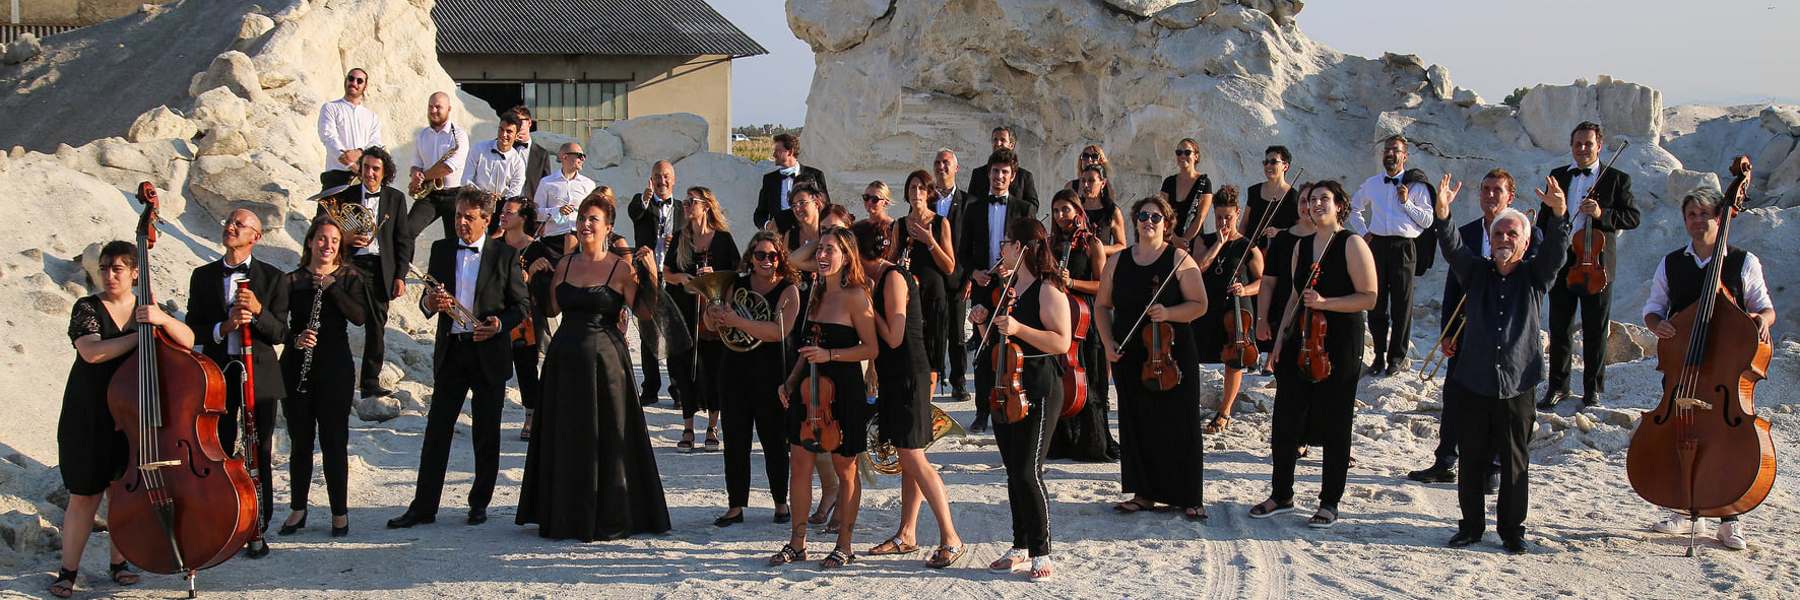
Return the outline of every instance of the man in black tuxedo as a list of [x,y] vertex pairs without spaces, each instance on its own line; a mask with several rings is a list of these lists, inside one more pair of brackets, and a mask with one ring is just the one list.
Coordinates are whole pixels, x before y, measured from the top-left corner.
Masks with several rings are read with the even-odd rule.
[[[673,164],[664,160],[655,163],[644,192],[633,195],[627,207],[627,215],[632,221],[635,249],[651,249],[655,268],[660,269],[669,250],[673,232],[679,228],[682,212],[674,195],[676,176]],[[638,330],[640,345],[640,365],[643,376],[639,391],[639,403],[647,406],[655,404],[662,380],[657,356],[662,345],[657,324],[640,318]],[[680,405],[680,389],[671,382],[670,393],[676,405]]]
[[[1008,190],[1017,169],[1017,155],[1007,148],[993,151],[985,167],[992,176],[989,189],[969,198],[964,210],[962,239],[957,255],[957,271],[970,282],[971,313],[993,314],[993,291],[1006,283],[1006,276],[1015,265],[997,265],[1000,242],[1006,239],[1007,226],[1015,220],[1035,218],[1036,205],[1023,198],[1012,196]],[[978,432],[988,429],[989,408],[987,402],[978,400],[976,404],[976,417],[968,430]],[[992,370],[979,368],[984,357],[976,356],[975,388],[982,391],[991,387]],[[976,325],[977,335],[986,328],[984,319]]]
[[[1564,190],[1569,201],[1582,200],[1571,211],[1571,250],[1555,283],[1548,291],[1550,371],[1546,393],[1538,408],[1549,411],[1568,396],[1575,313],[1579,305],[1584,343],[1583,406],[1598,406],[1598,392],[1603,391],[1612,284],[1592,295],[1567,286],[1567,271],[1580,260],[1573,254],[1573,244],[1583,241],[1585,227],[1591,223],[1596,234],[1606,240],[1600,258],[1609,276],[1617,278],[1616,259],[1618,232],[1636,228],[1640,222],[1640,212],[1634,204],[1629,175],[1612,168],[1599,165],[1599,157],[1604,148],[1604,133],[1600,124],[1582,121],[1571,133],[1572,165],[1555,168],[1547,180],[1548,192],[1540,189],[1539,198]],[[1538,228],[1545,229],[1548,210],[1540,208]]]
[[780,168],[764,175],[758,197],[758,203],[753,215],[753,221],[758,228],[764,228],[767,222],[773,218],[777,231],[788,231],[796,223],[789,204],[789,197],[794,184],[803,181],[810,181],[829,198],[824,175],[818,168],[799,165],[800,144],[798,136],[785,133],[774,136],[773,159]]
[[[933,164],[933,177],[932,206],[934,212],[948,219],[951,224],[953,252],[961,252],[964,226],[963,218],[970,194],[958,188],[956,182],[959,167],[957,155],[947,147],[936,152]],[[951,343],[947,344],[947,368],[946,379],[956,402],[968,401],[971,397],[965,387],[966,349],[962,333],[966,325],[969,285],[961,269],[951,274],[952,291],[948,315]]]
[[524,180],[524,198],[535,198],[536,189],[543,178],[549,175],[554,164],[555,164],[547,147],[533,143],[531,135],[536,121],[527,107],[520,105],[509,110],[521,119],[519,133],[514,142],[514,149],[526,152],[526,164]]
[[[1032,207],[1034,219],[1039,202],[1032,173],[1021,166],[1015,165],[1015,176],[1007,191],[1010,197],[1022,199]],[[1010,128],[1003,126],[992,129],[991,136],[993,151],[1006,150],[1016,153],[1016,137]],[[968,188],[972,194],[986,194],[990,189],[990,165],[983,165],[973,170]]]
[[[413,257],[414,232],[406,231],[407,214],[405,194],[389,186],[394,176],[395,168],[391,157],[382,147],[371,147],[363,151],[359,166],[360,185],[340,192],[328,200],[361,205],[379,225],[372,234],[346,235],[348,244],[352,247],[352,263],[362,270],[368,282],[370,313],[364,327],[365,339],[360,371],[360,388],[363,397],[379,397],[389,395],[392,391],[381,386],[379,377],[384,357],[384,341],[390,301],[403,295],[406,270]],[[321,204],[320,215],[325,207]]]
[[[251,252],[262,236],[262,221],[249,209],[239,208],[229,212],[223,233],[224,257],[196,268],[190,278],[185,323],[194,331],[200,352],[225,369],[227,416],[217,422],[221,446],[233,453],[238,437],[242,402],[242,366],[239,358],[242,326],[249,324],[255,376],[254,426],[257,436],[254,447],[258,478],[259,530],[266,529],[273,509],[271,451],[278,404],[286,393],[274,345],[284,343],[288,333],[288,291],[282,269],[254,259]],[[258,541],[246,549],[252,558],[267,555],[267,544]],[[248,290],[238,290],[238,281],[249,281]]]
[[[488,239],[485,234],[498,198],[493,194],[467,187],[458,195],[455,214],[457,239],[436,241],[431,247],[427,273],[442,285],[421,296],[420,307],[427,316],[438,316],[434,356],[435,388],[431,397],[414,498],[406,513],[388,522],[389,528],[402,528],[435,521],[454,429],[465,398],[471,395],[472,437],[476,464],[467,517],[468,525],[484,524],[497,473],[499,450],[499,429],[505,386],[512,374],[511,345],[508,333],[525,318],[528,295],[519,263],[519,250]],[[458,307],[468,307],[469,320],[455,320]]]

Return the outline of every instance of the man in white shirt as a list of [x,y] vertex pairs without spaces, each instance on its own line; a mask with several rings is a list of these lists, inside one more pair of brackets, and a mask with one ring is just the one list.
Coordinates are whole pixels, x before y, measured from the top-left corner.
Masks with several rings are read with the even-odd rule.
[[524,195],[525,155],[514,148],[513,144],[522,123],[516,113],[508,112],[500,115],[501,120],[495,140],[481,141],[471,150],[463,169],[463,185],[495,194],[502,199]]
[[435,182],[438,187],[425,198],[415,202],[407,215],[408,228],[404,235],[416,236],[434,221],[442,218],[445,239],[454,237],[451,215],[456,194],[463,183],[465,165],[470,146],[468,132],[449,120],[453,111],[448,93],[435,91],[428,100],[427,113],[429,126],[418,131],[415,136],[415,151],[408,191],[409,195],[417,195],[428,182]]
[[1403,136],[1393,135],[1381,142],[1383,173],[1368,178],[1352,196],[1349,229],[1364,236],[1372,252],[1377,272],[1377,299],[1375,307],[1369,311],[1368,328],[1373,338],[1374,362],[1366,368],[1365,374],[1395,374],[1408,369],[1407,355],[1410,331],[1410,312],[1416,263],[1419,259],[1415,239],[1431,225],[1433,214],[1433,194],[1428,184],[1421,181],[1408,183],[1404,178],[1408,143]]
[[320,176],[321,190],[348,184],[354,176],[353,172],[359,163],[363,148],[382,145],[379,117],[362,103],[368,82],[368,74],[362,68],[352,68],[344,79],[344,97],[321,105],[318,126],[318,134],[324,146],[326,157],[324,171]]
[[580,173],[586,155],[579,143],[569,142],[559,148],[558,156],[561,169],[543,178],[537,185],[533,200],[540,223],[542,242],[550,249],[565,254],[572,252],[577,241],[569,235],[575,228],[575,210],[597,186],[594,182]]

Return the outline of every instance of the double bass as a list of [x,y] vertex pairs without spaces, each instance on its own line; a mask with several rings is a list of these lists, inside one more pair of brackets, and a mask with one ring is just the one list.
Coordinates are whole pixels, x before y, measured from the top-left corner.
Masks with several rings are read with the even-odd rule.
[[[1059,418],[1071,418],[1084,409],[1088,390],[1086,371],[1080,359],[1080,345],[1090,334],[1092,314],[1089,305],[1072,292],[1066,294],[1070,308],[1072,338],[1069,350],[1061,356],[1062,370],[1061,380],[1065,402]],[[1075,245],[1094,239],[1084,224],[1078,224],[1059,260],[1059,270],[1066,270]]]
[[[108,491],[109,531],[114,545],[127,560],[151,573],[184,574],[193,598],[197,571],[226,562],[256,534],[258,509],[254,483],[242,459],[230,457],[220,443],[217,424],[226,414],[224,376],[212,361],[177,344],[157,326],[136,324],[139,343],[133,360],[126,361],[109,384],[107,400],[111,415],[130,443],[125,474],[111,484]],[[150,252],[157,238],[155,224],[159,203],[154,187],[142,182],[136,196],[146,207],[138,225],[138,264],[143,275],[136,293],[139,305],[153,304]]]
[[[1720,207],[1718,237],[1706,269],[1701,298],[1668,319],[1677,334],[1658,341],[1658,368],[1665,376],[1661,402],[1641,417],[1628,449],[1626,474],[1635,492],[1647,502],[1685,514],[1690,518],[1738,516],[1758,506],[1772,490],[1776,473],[1776,457],[1768,420],[1755,414],[1754,395],[1756,384],[1767,376],[1773,346],[1761,341],[1757,325],[1721,283],[1732,216],[1742,208],[1751,170],[1748,158],[1740,157],[1733,166],[1734,179],[1730,204]],[[1695,555],[1692,537],[1687,554]]]

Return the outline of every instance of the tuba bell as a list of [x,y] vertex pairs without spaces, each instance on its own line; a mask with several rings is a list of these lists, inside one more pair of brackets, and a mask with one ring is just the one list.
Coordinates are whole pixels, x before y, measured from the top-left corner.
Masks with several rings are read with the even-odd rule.
[[[726,271],[696,276],[687,285],[688,289],[703,298],[707,304],[725,304],[741,318],[760,321],[774,320],[772,310],[766,299],[752,290],[736,285],[737,273]],[[716,333],[727,348],[736,352],[747,352],[759,346],[763,341],[737,328],[719,326]]]

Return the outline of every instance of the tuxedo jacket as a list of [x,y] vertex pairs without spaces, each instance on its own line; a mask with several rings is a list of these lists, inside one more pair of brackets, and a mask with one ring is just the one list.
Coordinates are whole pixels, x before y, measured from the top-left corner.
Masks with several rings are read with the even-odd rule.
[[[1616,266],[1617,232],[1636,228],[1640,223],[1640,210],[1635,206],[1629,175],[1607,166],[1593,185],[1596,200],[1601,209],[1600,217],[1592,221],[1596,231],[1605,236],[1605,247],[1600,256],[1608,272],[1616,279],[1618,272]],[[1579,230],[1572,230],[1570,236],[1570,249],[1555,286],[1565,286],[1568,269],[1578,262],[1573,252],[1573,246],[1582,236]],[[1566,192],[1572,178],[1569,164],[1552,169],[1551,176]],[[1553,226],[1545,221],[1555,218],[1551,210],[1540,203],[1537,216],[1539,230]],[[1570,196],[1567,200],[1568,215],[1572,222],[1583,199]]]
[[[366,283],[377,296],[384,299],[391,294],[394,280],[404,278],[406,266],[412,262],[414,254],[414,237],[419,232],[407,231],[407,199],[404,193],[394,188],[383,186],[378,211],[375,217],[380,224],[375,235],[378,244],[379,272],[365,273],[369,278]],[[352,187],[333,197],[343,202],[360,203],[363,191],[362,187]],[[357,249],[351,247],[345,255],[353,260],[357,253]],[[315,220],[324,214],[321,206],[315,214]],[[349,236],[345,235],[345,240],[348,244]]]
[[[498,240],[486,240],[481,249],[472,310],[480,321],[492,316],[500,319],[500,333],[484,341],[476,343],[482,378],[494,385],[504,384],[512,375],[511,337],[506,333],[515,328],[527,315],[528,293],[519,264],[519,250]],[[454,294],[456,287],[456,261],[460,240],[444,239],[432,243],[428,260],[428,274],[442,284],[447,292]],[[448,313],[440,314],[424,304],[429,295],[421,294],[420,307],[427,316],[436,316],[438,321],[434,351],[434,369],[442,373],[453,322]]]
[[[253,258],[248,263],[249,288],[262,305],[262,312],[250,323],[252,343],[256,398],[261,399],[277,399],[285,396],[285,388],[274,345],[283,344],[288,334],[288,289],[285,273],[276,267]],[[191,274],[184,322],[192,329],[201,352],[222,368],[238,358],[228,354],[228,344],[225,340],[229,333],[223,326],[229,307],[224,295],[225,272],[222,260],[215,260],[196,268]],[[235,385],[236,370],[226,375],[226,385]],[[214,336],[215,325],[220,328],[220,335]]]
[[[962,256],[962,242],[965,226],[963,221],[967,213],[965,209],[971,197],[968,192],[959,188],[952,192],[948,214],[940,215],[949,221],[951,229],[952,239],[950,250],[953,256],[957,258],[958,268],[950,274],[951,284],[959,288],[964,281],[965,271],[961,268]],[[934,210],[938,199],[937,194],[934,190],[928,203]],[[951,290],[953,294],[957,291]]]
[[[556,162],[552,157],[550,149],[534,142],[529,143],[530,148],[527,154],[525,173],[524,198],[535,198],[535,192],[542,179],[548,175]],[[520,143],[515,143],[516,149]]]
[[[966,280],[974,270],[991,270],[999,256],[990,252],[990,219],[988,207],[991,198],[986,194],[970,195],[962,213],[962,231],[960,244],[956,253],[958,281]],[[1009,196],[1006,205],[1006,221],[1010,223],[1021,218],[1034,218],[1035,205],[1015,196]],[[975,286],[971,294],[971,305],[988,306],[992,301],[986,291],[997,285],[997,281],[990,281],[988,286]]]
[[[1035,217],[1037,209],[1040,205],[1032,173],[1024,168],[1018,167],[1016,176],[1008,189],[1009,197],[1024,200],[1031,208],[1031,216]],[[991,192],[988,165],[982,165],[973,171],[967,189],[971,197],[980,196],[987,196]]]
[[[657,212],[653,210],[644,194],[640,192],[632,197],[627,207],[627,215],[631,222],[633,233],[633,248],[655,248],[657,220]],[[679,198],[670,199],[670,216],[667,233],[672,238],[681,225],[683,216],[682,207],[683,200]],[[672,243],[668,248],[673,249]]]
[[[783,178],[779,170],[768,172],[763,177],[758,196],[758,202],[753,214],[753,221],[758,228],[763,228],[765,223],[772,218],[776,221],[778,231],[787,231],[793,227],[795,220],[790,210],[781,208],[781,195]],[[800,171],[795,179],[795,184],[809,179],[822,191],[827,191],[824,175],[820,169],[800,164]]]

